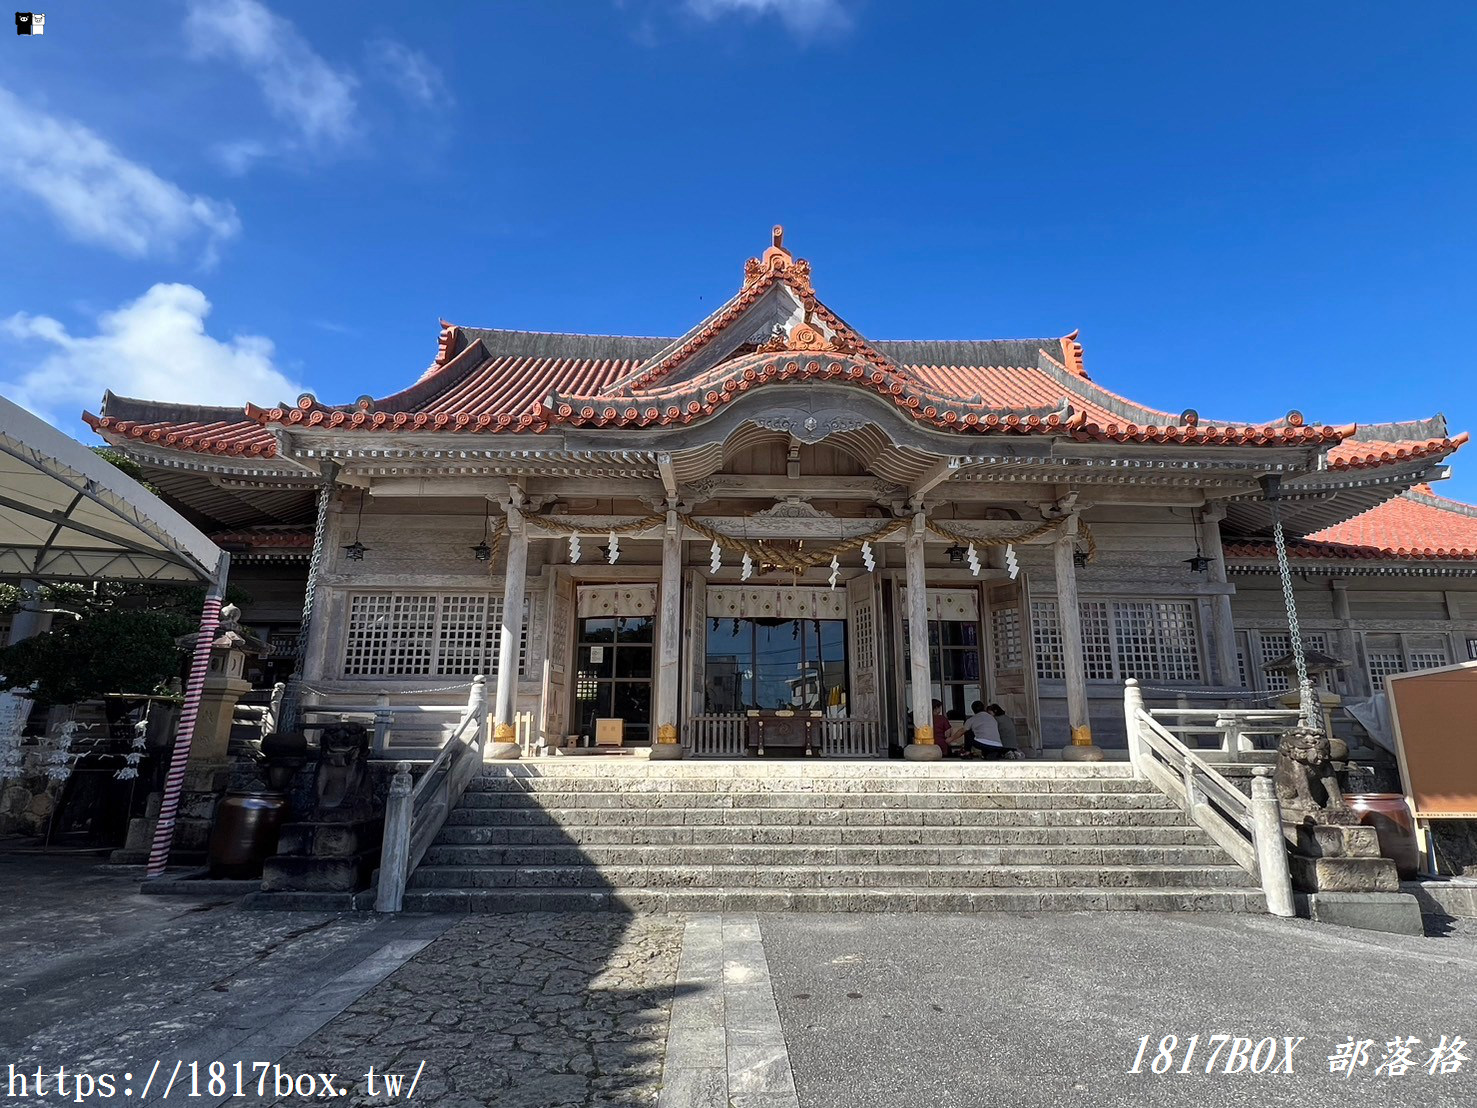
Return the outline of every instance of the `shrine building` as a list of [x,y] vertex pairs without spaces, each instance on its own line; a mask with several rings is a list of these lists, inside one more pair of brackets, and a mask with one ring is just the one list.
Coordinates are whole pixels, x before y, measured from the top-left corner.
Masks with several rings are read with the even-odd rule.
[[[236,409],[107,396],[87,424],[141,467],[164,497],[233,552],[232,580],[253,596],[244,621],[278,647],[258,673],[268,683],[292,662],[306,594],[312,616],[300,676],[306,696],[359,703],[459,701],[471,675],[488,674],[497,740],[517,739],[526,754],[604,741],[692,758],[801,752],[842,757],[933,756],[933,700],[956,722],[979,700],[1003,706],[1028,753],[1060,756],[1124,746],[1123,680],[1136,677],[1151,700],[1209,705],[1270,703],[1288,680],[1267,666],[1290,649],[1284,583],[1293,591],[1305,646],[1348,663],[1319,679],[1349,699],[1372,695],[1388,673],[1477,658],[1477,510],[1431,491],[1467,435],[1450,433],[1442,416],[1357,426],[1333,396],[1269,422],[1233,422],[1196,413],[1145,408],[1090,375],[1076,334],[1008,340],[881,341],[864,336],[816,296],[809,262],[793,257],[776,227],[772,246],[746,264],[738,293],[676,339],[528,332],[443,324],[432,364],[399,393],[329,404],[311,395]],[[1281,521],[1287,556],[1280,568],[1274,527]]]

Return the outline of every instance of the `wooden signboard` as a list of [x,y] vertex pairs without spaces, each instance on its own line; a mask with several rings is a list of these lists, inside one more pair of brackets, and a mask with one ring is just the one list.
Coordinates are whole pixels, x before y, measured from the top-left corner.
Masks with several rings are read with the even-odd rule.
[[595,722],[595,740],[597,746],[623,746],[624,719],[620,718],[597,718]]
[[1427,670],[1387,675],[1386,686],[1396,741],[1397,755],[1409,802],[1417,819],[1477,819],[1477,661]]

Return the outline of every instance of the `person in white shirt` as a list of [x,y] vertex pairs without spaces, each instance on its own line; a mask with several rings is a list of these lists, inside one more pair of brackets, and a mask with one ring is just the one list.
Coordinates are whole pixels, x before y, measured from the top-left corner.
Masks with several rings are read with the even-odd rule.
[[965,723],[966,741],[969,749],[977,751],[984,759],[999,759],[1004,757],[1005,752],[996,718],[993,714],[986,711],[982,701],[975,701],[972,705],[973,713]]

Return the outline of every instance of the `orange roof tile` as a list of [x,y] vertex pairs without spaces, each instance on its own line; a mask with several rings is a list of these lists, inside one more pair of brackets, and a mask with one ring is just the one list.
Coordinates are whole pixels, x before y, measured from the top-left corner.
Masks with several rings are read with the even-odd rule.
[[[1351,519],[1287,544],[1289,558],[1352,559],[1477,559],[1477,507],[1435,495],[1429,485],[1421,485]],[[1276,552],[1271,541],[1242,541],[1230,540],[1225,547],[1226,556],[1253,559],[1272,558]]]

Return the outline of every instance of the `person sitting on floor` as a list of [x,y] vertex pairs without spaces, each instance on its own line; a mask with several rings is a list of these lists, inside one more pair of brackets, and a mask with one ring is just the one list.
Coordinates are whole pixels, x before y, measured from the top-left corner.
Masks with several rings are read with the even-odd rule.
[[932,703],[932,721],[934,740],[944,755],[948,756],[954,752],[950,748],[948,740],[950,729],[950,722],[943,710],[942,700],[934,699]]
[[997,725],[999,737],[1004,751],[1004,757],[1011,760],[1019,760],[1022,756],[1019,747],[1015,722],[998,703],[991,702],[986,708],[986,712],[994,717]]
[[986,710],[982,701],[975,701],[972,706],[973,713],[965,723],[967,747],[983,758],[990,760],[1001,759],[1005,754],[996,717]]

